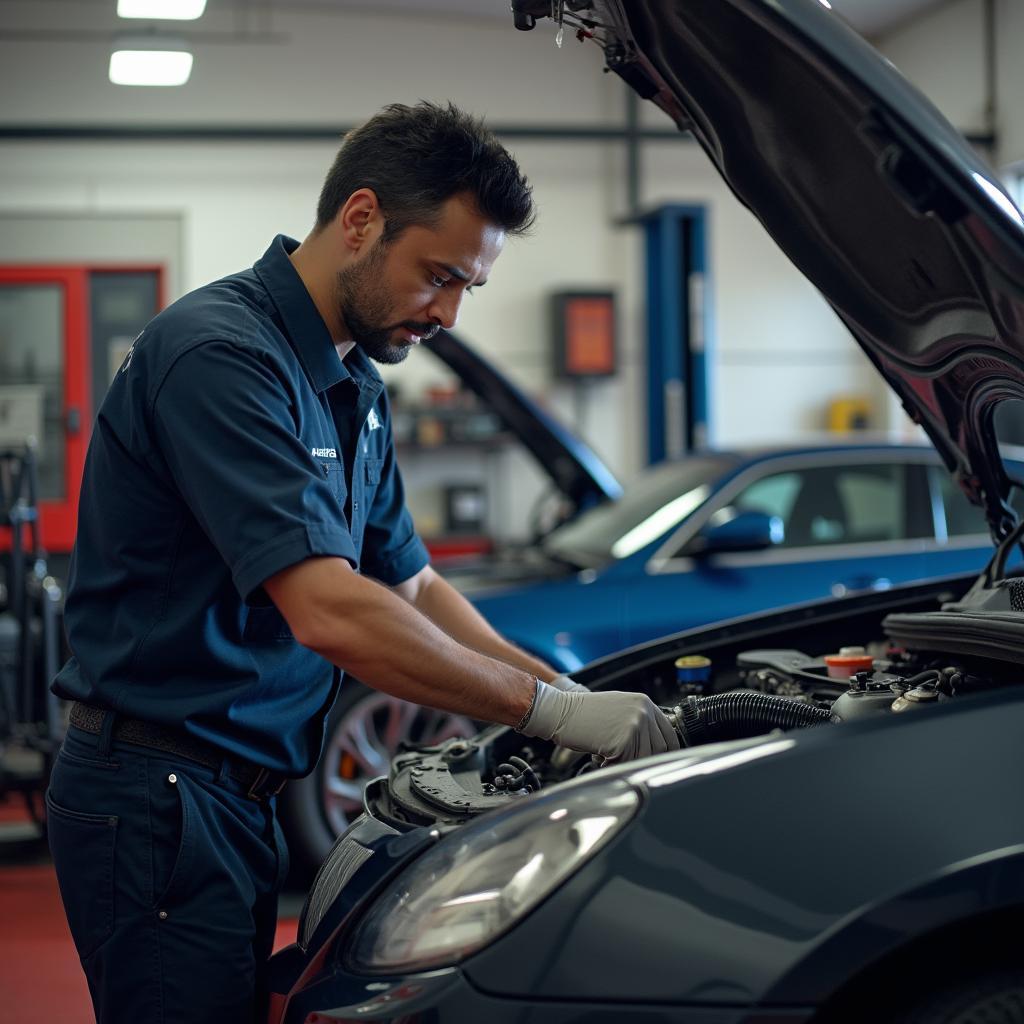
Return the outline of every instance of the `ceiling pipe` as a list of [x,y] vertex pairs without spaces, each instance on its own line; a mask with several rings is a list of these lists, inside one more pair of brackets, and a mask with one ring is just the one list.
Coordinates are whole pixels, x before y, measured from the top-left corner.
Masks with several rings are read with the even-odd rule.
[[[95,140],[144,142],[153,141],[283,141],[337,141],[355,126],[318,125],[296,126],[258,125],[239,126],[183,124],[151,125],[0,124],[0,140],[47,141],[91,141]],[[644,141],[680,143],[692,141],[692,135],[669,129],[648,129],[624,126],[490,125],[491,130],[501,138],[512,140],[546,142],[617,142]]]
[[[641,167],[641,143],[639,97],[632,89],[626,89],[626,115],[625,119],[626,149],[626,220],[634,220],[640,215]],[[671,134],[678,136],[677,131]]]
[[983,0],[984,52],[985,72],[984,125],[990,139],[990,152],[994,159],[998,157],[998,105],[996,0]]

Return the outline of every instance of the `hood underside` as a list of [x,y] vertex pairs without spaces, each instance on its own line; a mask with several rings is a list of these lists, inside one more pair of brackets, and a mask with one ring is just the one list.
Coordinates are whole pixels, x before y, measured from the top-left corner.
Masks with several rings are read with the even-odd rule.
[[550,479],[557,490],[572,503],[572,514],[606,501],[618,499],[622,494],[621,486],[611,471],[588,445],[570,432],[473,349],[448,331],[440,330],[426,345],[433,354],[458,376],[461,383],[479,397],[487,408],[497,414],[503,424],[535,458],[538,466]]
[[1017,517],[1007,503],[1011,485],[998,452],[992,416],[999,402],[1024,398],[1024,223],[994,174],[941,115],[899,72],[818,0],[599,0],[579,12],[604,47],[607,64],[640,94],[661,106],[683,130],[691,131],[742,203],[749,208],[798,268],[818,287],[900,398],[911,417],[923,426],[970,500],[983,507],[995,538],[1005,537]]

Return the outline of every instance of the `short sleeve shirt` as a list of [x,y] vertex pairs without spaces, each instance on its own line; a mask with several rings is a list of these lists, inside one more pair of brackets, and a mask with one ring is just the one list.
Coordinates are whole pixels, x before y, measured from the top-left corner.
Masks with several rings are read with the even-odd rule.
[[279,235],[255,267],[192,292],[160,313],[137,338],[102,404],[89,445],[64,617],[72,656],[55,681],[53,692],[150,721],[177,726],[235,755],[295,776],[311,771],[322,747],[324,719],[336,693],[341,674],[320,656],[298,644],[261,585],[271,575],[313,556],[336,556],[389,586],[402,582],[427,565],[428,557],[409,516],[394,452],[387,395],[380,377],[358,346],[342,361],[311,298],[288,257],[299,243]]

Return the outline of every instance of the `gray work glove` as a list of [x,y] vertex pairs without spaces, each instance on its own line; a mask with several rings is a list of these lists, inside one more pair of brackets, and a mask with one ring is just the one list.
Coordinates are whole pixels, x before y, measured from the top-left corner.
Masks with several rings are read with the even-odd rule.
[[589,692],[587,687],[574,681],[568,674],[561,674],[548,681],[548,685],[564,692]]
[[679,738],[664,714],[646,695],[616,691],[597,693],[586,691],[565,691],[539,681],[533,709],[519,731],[528,736],[549,739],[561,746],[593,754],[610,763],[634,759],[679,748]]

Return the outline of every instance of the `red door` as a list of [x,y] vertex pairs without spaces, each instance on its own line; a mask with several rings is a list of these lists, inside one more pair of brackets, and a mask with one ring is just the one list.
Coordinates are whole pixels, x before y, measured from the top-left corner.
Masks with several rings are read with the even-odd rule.
[[0,267],[0,448],[21,448],[29,437],[35,438],[39,480],[41,534],[43,546],[52,551],[69,551],[74,541],[78,497],[91,418],[88,371],[87,272],[84,268],[54,267]]

